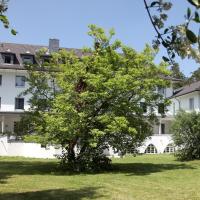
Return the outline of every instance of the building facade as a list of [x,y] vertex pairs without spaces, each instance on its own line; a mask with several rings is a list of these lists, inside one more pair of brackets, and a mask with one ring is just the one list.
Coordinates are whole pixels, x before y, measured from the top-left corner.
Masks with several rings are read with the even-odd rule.
[[[46,57],[48,57],[50,53],[59,49],[59,41],[56,39],[50,39],[49,46],[29,45],[5,43],[0,44],[0,133],[8,133],[12,134],[15,130],[16,122],[20,120],[20,116],[24,113],[23,112],[29,109],[28,99],[31,97],[27,95],[23,97],[22,93],[23,91],[28,88],[28,84],[26,81],[27,72],[24,67],[24,63],[36,64],[35,56],[36,52],[42,48],[46,48],[48,49]],[[167,107],[164,118],[159,108],[155,111],[158,118],[158,123],[154,125],[153,133],[155,133],[143,143],[145,144],[139,148],[139,153],[170,153],[175,152],[170,130],[171,124],[177,112],[182,109],[189,112],[192,111],[200,111],[200,81],[176,90],[173,90],[172,86],[168,88],[158,88],[157,92],[161,94],[166,98],[171,98],[171,105]],[[6,148],[2,145],[4,140],[0,140],[0,156],[3,148],[5,156]],[[77,54],[81,56],[81,50],[73,49]],[[177,79],[170,79],[172,83]],[[14,152],[13,151],[10,145],[10,152]],[[108,153],[108,155],[112,155],[114,153]],[[17,153],[20,155],[25,155],[22,153]],[[72,50],[71,48],[66,50]],[[23,150],[19,151],[23,152]]]
[[[200,81],[194,83],[192,83],[185,86],[181,88],[174,90],[171,87],[171,95],[165,97],[170,99],[171,100],[171,104],[167,107],[164,119],[163,117],[159,117],[159,124],[154,126],[154,135],[147,139],[144,144],[139,150],[142,153],[172,153],[175,151],[175,147],[171,136],[171,125],[173,121],[176,114],[181,110],[188,112],[194,112],[192,111],[200,112]],[[170,88],[167,89],[170,90]]]

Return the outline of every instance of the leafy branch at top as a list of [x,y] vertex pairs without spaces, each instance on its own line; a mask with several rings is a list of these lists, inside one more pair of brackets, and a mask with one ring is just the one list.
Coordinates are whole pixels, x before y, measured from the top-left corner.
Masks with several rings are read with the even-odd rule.
[[198,0],[188,0],[189,4],[193,6],[193,9],[188,7],[187,10],[184,23],[177,25],[171,25],[166,28],[165,23],[167,21],[168,17],[167,11],[170,10],[173,5],[170,1],[162,0],[152,1],[148,5],[146,0],[144,0],[145,7],[147,11],[148,15],[157,35],[155,40],[153,40],[153,47],[158,49],[161,44],[167,51],[167,57],[163,56],[163,60],[170,64],[174,65],[175,63],[174,59],[176,55],[180,56],[182,58],[193,58],[196,62],[200,63],[200,36],[198,32],[197,35],[193,29],[192,31],[191,24],[192,23],[200,24],[200,19],[199,15],[200,1]]
[[10,24],[8,19],[6,15],[5,14],[6,10],[7,12],[8,6],[7,7],[8,3],[8,0],[0,0],[0,20],[5,28],[8,29],[12,29],[10,30],[12,35],[16,35],[17,33],[18,32],[14,29],[10,27]]

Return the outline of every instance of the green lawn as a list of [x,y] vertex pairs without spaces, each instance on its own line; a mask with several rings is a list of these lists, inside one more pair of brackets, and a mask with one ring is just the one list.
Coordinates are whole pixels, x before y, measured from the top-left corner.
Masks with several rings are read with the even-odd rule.
[[91,174],[74,174],[58,172],[56,169],[57,165],[56,160],[29,159],[21,158],[14,158],[0,157],[0,200],[70,200],[102,199],[109,200],[109,199],[116,200],[200,200],[200,161],[182,162],[175,161],[174,156],[164,155],[143,155],[145,156],[130,157],[126,157],[122,159],[113,159],[114,170],[110,172]]

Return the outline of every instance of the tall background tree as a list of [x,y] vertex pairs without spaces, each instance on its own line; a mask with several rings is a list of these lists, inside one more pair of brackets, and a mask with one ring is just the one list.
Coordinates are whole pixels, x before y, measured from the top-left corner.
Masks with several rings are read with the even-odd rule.
[[[94,39],[94,48],[85,49],[82,56],[78,57],[74,52],[66,52],[65,49],[51,55],[51,59],[48,65],[41,63],[44,52],[39,53],[38,60],[41,65],[38,69],[33,66],[28,66],[30,88],[24,93],[33,95],[30,100],[31,107],[27,119],[31,119],[28,127],[30,132],[40,135],[45,143],[60,144],[64,150],[61,159],[62,163],[65,164],[75,170],[98,169],[103,167],[107,167],[110,161],[103,153],[105,149],[111,147],[123,154],[136,151],[137,147],[141,145],[145,138],[152,134],[152,124],[157,120],[153,110],[162,102],[166,106],[169,102],[160,95],[155,92],[156,87],[165,87],[169,82],[160,78],[169,75],[169,72],[164,64],[157,66],[153,63],[154,56],[154,52],[147,46],[142,53],[138,53],[131,48],[123,45],[117,40],[111,43],[111,39],[114,34],[112,29],[107,37],[104,30],[91,24],[89,34]],[[144,105],[149,108],[147,113],[144,115]]]
[[198,81],[200,81],[200,68],[196,69],[198,70],[193,71],[187,82],[190,83]]

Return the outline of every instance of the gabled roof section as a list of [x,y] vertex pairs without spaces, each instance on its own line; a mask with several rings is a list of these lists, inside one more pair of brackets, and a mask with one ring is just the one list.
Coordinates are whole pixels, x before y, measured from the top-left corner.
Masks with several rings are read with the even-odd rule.
[[[21,54],[26,54],[35,55],[38,50],[45,47],[46,46],[34,45],[22,44],[6,43],[1,43],[0,46],[0,53],[12,53],[16,55],[16,57],[20,64],[18,65],[23,65],[22,59],[21,58]],[[18,68],[19,66],[12,67],[14,66],[12,65],[10,65],[10,67],[11,68]],[[1,63],[0,66],[1,69],[3,67]],[[8,69],[9,66],[6,65],[4,65],[4,67],[7,66]]]
[[[24,70],[23,63],[21,56],[23,54],[35,55],[37,51],[41,49],[42,48],[47,48],[48,50],[48,46],[42,45],[38,45],[24,44],[6,43],[0,43],[0,53],[10,53],[15,54],[16,57],[19,63],[20,64],[9,64],[9,65],[2,63],[0,63],[0,69],[19,69]],[[81,57],[86,54],[80,49],[70,48],[59,48],[61,49],[65,49],[68,51],[74,51],[75,53],[78,57]]]
[[175,90],[174,91],[174,95],[170,98],[186,95],[184,94],[188,94],[196,91],[200,91],[200,81],[198,81],[193,83],[192,83],[182,87]]

